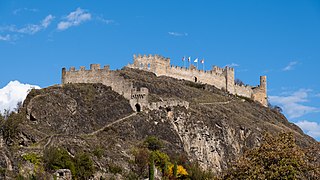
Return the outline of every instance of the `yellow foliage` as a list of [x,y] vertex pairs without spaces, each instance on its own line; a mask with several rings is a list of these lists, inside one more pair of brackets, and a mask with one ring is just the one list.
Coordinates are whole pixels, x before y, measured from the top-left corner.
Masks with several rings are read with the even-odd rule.
[[[188,175],[188,173],[186,169],[181,165],[178,165],[177,168],[177,176],[179,177]],[[169,175],[172,176],[173,176],[173,170],[174,164],[170,164],[168,167],[169,171]]]

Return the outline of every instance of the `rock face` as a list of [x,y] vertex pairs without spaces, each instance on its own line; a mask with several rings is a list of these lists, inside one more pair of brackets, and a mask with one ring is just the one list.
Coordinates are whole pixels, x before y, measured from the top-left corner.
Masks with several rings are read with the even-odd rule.
[[69,84],[62,87],[54,87],[34,92],[34,97],[28,97],[31,99],[26,106],[27,110],[28,119],[40,128],[46,132],[52,132],[62,134],[73,134],[90,133],[102,127],[108,123],[111,123],[124,115],[127,115],[133,112],[127,101],[123,97],[111,90],[111,88],[98,84],[90,84],[92,85],[79,84],[75,85]]
[[[26,176],[32,172],[22,155],[33,153],[42,155],[45,150],[51,147],[64,147],[72,157],[79,152],[86,152],[92,155],[96,172],[96,177],[109,177],[113,166],[121,166],[123,174],[129,172],[132,167],[133,154],[132,150],[139,145],[149,136],[158,136],[164,143],[163,150],[172,157],[185,156],[189,161],[198,162],[202,168],[217,173],[223,171],[228,167],[228,163],[236,159],[245,149],[254,147],[260,144],[263,135],[266,131],[275,134],[281,132],[292,132],[296,138],[299,145],[307,147],[318,142],[306,135],[296,126],[288,122],[284,116],[276,111],[269,109],[249,100],[232,96],[211,86],[165,77],[157,77],[153,74],[148,72],[130,69],[124,69],[116,72],[120,76],[130,80],[137,87],[147,87],[149,91],[149,101],[154,102],[164,101],[172,99],[188,101],[190,105],[188,109],[178,106],[149,110],[137,113],[132,110],[127,99],[101,84],[67,84],[60,86],[54,86],[39,90],[32,90],[29,94],[18,114],[18,123],[11,122],[3,124],[3,145],[0,158],[0,166],[13,176],[19,174]],[[11,134],[7,133],[10,127],[15,127]],[[98,149],[102,152],[96,156]]]

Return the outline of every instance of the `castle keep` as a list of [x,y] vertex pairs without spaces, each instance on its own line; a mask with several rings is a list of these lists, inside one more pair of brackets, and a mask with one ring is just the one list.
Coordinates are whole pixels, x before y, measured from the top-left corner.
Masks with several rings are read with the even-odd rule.
[[[130,68],[139,69],[155,73],[158,76],[167,76],[179,79],[183,79],[199,83],[206,83],[214,86],[220,89],[225,90],[231,94],[247,97],[261,103],[262,105],[267,106],[267,87],[266,76],[260,76],[260,86],[255,87],[247,86],[242,86],[234,84],[234,69],[229,67],[221,68],[215,66],[209,71],[197,70],[193,65],[189,68],[184,68],[170,65],[170,59],[157,55],[154,56],[150,55],[148,56],[134,55],[134,59],[133,63],[126,66]],[[113,90],[122,95],[127,99],[128,99],[131,106],[134,110],[139,111],[147,109],[153,110],[161,107],[178,106],[183,106],[187,108],[189,107],[189,103],[185,101],[175,100],[171,100],[149,103],[148,100],[148,89],[144,87],[133,87],[133,83],[120,76],[114,71],[110,70],[109,66],[104,66],[102,69],[99,64],[91,64],[89,70],[86,70],[82,65],[78,71],[73,66],[68,70],[65,68],[62,69],[62,84],[71,83],[101,83],[108,86],[111,86]]]

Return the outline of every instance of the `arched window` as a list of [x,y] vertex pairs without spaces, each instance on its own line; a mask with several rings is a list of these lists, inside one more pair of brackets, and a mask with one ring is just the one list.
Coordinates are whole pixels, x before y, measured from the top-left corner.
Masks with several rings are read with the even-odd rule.
[[151,66],[149,62],[148,64],[148,70],[152,69],[151,68]]

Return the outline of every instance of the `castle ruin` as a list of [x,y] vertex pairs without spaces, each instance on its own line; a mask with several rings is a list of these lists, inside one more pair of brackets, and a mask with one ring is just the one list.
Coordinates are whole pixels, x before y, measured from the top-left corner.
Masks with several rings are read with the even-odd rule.
[[[254,87],[237,85],[234,81],[234,69],[230,67],[220,68],[216,66],[213,66],[212,70],[208,71],[198,70],[193,66],[189,68],[184,68],[170,65],[170,59],[157,55],[154,56],[150,55],[148,56],[134,55],[133,64],[128,64],[127,67],[152,72],[159,76],[165,76],[192,81],[198,83],[206,83],[214,86],[222,90],[224,90],[232,94],[249,98],[260,103],[265,106],[267,106],[267,85],[266,76],[260,76],[260,86]],[[131,106],[137,112],[148,109],[153,110],[161,107],[180,106],[189,107],[189,103],[185,101],[175,100],[171,100],[149,103],[148,98],[149,90],[144,87],[133,87],[133,83],[120,76],[114,71],[110,70],[109,66],[104,66],[102,69],[99,64],[91,64],[89,70],[86,70],[82,65],[78,71],[73,66],[68,70],[65,68],[62,69],[62,84],[71,83],[101,83],[110,87],[116,92],[128,99]]]

